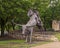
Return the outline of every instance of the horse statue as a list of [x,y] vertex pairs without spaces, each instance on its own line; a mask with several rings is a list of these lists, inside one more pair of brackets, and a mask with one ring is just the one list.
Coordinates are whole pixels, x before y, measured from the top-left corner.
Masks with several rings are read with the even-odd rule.
[[[29,42],[31,43],[32,42],[32,38],[33,28],[36,26],[38,26],[38,28],[43,27],[43,24],[39,16],[38,15],[38,11],[30,9],[29,9],[27,14],[30,19],[27,23],[28,24],[23,25],[17,24],[15,25],[19,25],[22,26],[22,34],[26,36],[26,42],[30,41]],[[28,41],[28,39],[29,39],[29,40]]]

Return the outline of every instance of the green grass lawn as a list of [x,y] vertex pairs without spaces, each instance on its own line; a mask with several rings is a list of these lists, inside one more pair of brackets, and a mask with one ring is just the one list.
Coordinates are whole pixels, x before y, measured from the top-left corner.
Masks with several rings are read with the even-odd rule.
[[25,41],[23,40],[3,40],[5,41],[0,41],[0,48],[30,48],[30,47],[39,45],[48,43],[50,42],[44,41],[35,43],[29,44],[30,43],[25,43]]

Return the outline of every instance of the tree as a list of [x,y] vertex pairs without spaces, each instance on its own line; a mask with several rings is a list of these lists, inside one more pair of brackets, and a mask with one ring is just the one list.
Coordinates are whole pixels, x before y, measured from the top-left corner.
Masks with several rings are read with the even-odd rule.
[[[4,32],[5,26],[8,22],[12,22],[10,21],[16,16],[18,19],[18,21],[19,19],[21,24],[22,22],[22,20],[27,17],[24,16],[28,16],[26,14],[27,10],[29,7],[30,5],[31,7],[31,3],[27,1],[21,0],[0,0],[0,18],[1,24],[0,22],[1,28],[1,36],[4,36]],[[22,13],[23,13],[23,14],[22,15]],[[20,19],[21,19],[21,20],[20,21]]]

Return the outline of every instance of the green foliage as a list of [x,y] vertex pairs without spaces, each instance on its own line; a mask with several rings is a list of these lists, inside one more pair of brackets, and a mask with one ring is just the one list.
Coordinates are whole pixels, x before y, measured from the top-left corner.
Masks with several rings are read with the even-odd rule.
[[[55,7],[49,7],[49,8],[46,7],[50,4],[50,0],[39,0],[37,1],[37,0],[0,0],[0,18],[2,18],[4,21],[6,25],[6,23],[11,22],[11,20],[15,18],[15,21],[21,24],[26,24],[29,19],[27,16],[27,12],[30,8],[37,8],[38,11],[39,11],[40,14],[40,16],[44,24],[44,25],[46,28],[51,28],[51,22],[52,22],[52,20],[56,19],[56,20],[60,20],[60,5],[59,2],[55,4],[56,6]],[[0,25],[2,22],[0,22]],[[0,20],[0,21],[2,21]],[[16,18],[15,17],[16,17]]]
[[60,32],[56,32],[54,35],[56,36],[54,37],[57,37],[60,42]]

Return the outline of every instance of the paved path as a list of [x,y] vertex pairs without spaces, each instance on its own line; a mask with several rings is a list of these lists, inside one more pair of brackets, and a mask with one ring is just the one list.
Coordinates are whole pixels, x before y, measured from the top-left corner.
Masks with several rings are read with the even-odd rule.
[[31,48],[60,48],[60,42],[53,42],[51,43],[50,43],[38,46],[34,47]]

